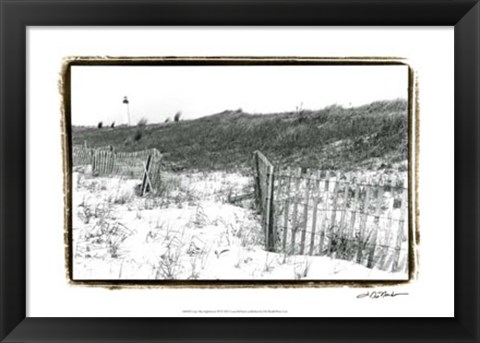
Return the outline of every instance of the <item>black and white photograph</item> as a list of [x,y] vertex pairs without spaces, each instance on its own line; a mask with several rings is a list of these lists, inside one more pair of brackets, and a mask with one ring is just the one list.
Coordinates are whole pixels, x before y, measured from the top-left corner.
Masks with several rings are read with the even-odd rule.
[[187,58],[181,63],[115,63],[82,63],[80,58],[69,66],[69,115],[71,146],[66,158],[71,161],[71,225],[68,229],[71,274],[72,281],[158,281],[177,280],[194,282],[198,280],[281,281],[365,281],[410,280],[412,252],[409,194],[411,157],[411,68],[404,61],[334,60],[311,63],[280,61],[220,64],[218,59],[190,65]]

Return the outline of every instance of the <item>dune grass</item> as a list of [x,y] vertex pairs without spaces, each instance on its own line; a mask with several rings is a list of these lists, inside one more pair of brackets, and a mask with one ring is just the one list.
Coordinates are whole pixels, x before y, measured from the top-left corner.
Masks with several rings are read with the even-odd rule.
[[345,108],[335,105],[316,111],[307,110],[270,114],[250,114],[240,111],[227,111],[198,119],[141,126],[142,134],[138,139],[138,127],[125,127],[118,126],[114,128],[80,127],[72,127],[73,144],[83,144],[86,140],[91,147],[111,145],[120,151],[134,151],[151,148],[157,148],[163,153],[165,164],[175,170],[242,170],[251,166],[253,150],[260,150],[275,163],[319,169],[335,169],[348,170],[360,168],[369,169],[380,169],[397,168],[398,164],[407,159],[408,134],[407,101],[399,99],[391,101],[379,101],[361,107]]

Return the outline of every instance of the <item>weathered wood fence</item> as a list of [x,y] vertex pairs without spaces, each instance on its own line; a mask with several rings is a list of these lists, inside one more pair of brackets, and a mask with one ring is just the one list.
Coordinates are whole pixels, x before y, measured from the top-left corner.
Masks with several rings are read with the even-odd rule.
[[113,175],[120,176],[124,176],[132,178],[145,178],[145,171],[148,170],[149,180],[154,188],[160,184],[161,162],[162,154],[156,149],[151,149],[133,152],[116,152],[111,146],[92,148],[87,148],[82,145],[76,145],[72,147],[72,162],[73,166],[86,165],[92,165],[92,171],[95,175],[102,176]]
[[268,251],[272,251],[275,249],[276,233],[274,222],[274,213],[273,209],[274,205],[274,180],[275,168],[262,153],[256,151],[254,154],[254,167],[256,171],[255,182],[255,193],[256,205],[262,215],[261,217],[265,235],[265,245]]
[[261,152],[255,151],[254,156],[256,202],[263,221],[266,250],[295,255],[320,255],[354,261],[370,268],[376,267],[383,270],[398,271],[408,269],[408,233],[407,229],[408,193],[402,178],[391,175],[384,175],[377,177],[326,171],[313,171],[299,168],[295,169],[287,168],[283,169],[273,166]]

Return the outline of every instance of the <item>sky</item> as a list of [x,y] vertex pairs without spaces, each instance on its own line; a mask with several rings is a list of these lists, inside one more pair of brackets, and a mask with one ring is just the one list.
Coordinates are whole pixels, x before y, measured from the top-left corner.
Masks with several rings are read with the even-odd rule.
[[135,125],[143,117],[150,123],[161,123],[168,119],[172,120],[175,113],[180,111],[183,121],[217,113],[227,110],[235,110],[240,108],[246,113],[269,113],[293,111],[298,107],[314,110],[335,104],[347,107],[363,105],[377,100],[408,99],[408,66],[342,66],[335,66],[73,66],[71,70],[71,95],[72,125],[96,126],[101,120],[105,125],[116,124],[127,124],[127,105],[122,102],[127,95],[131,125]]

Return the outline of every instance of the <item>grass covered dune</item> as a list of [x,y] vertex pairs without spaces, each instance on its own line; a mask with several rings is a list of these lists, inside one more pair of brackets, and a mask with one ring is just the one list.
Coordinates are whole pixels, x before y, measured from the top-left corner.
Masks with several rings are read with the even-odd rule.
[[335,105],[319,110],[305,110],[290,112],[266,114],[249,114],[240,110],[223,112],[198,119],[147,125],[143,122],[136,126],[108,128],[86,127],[72,127],[72,136],[73,144],[83,144],[85,140],[90,147],[112,145],[119,151],[136,151],[151,148],[157,148],[163,153],[166,165],[177,170],[229,170],[251,168],[253,150],[261,150],[272,162],[286,166],[305,167],[317,169],[349,170],[364,169],[396,169],[405,170],[408,153],[408,105],[406,100],[398,99],[390,101],[380,101],[354,108],[345,108]]

